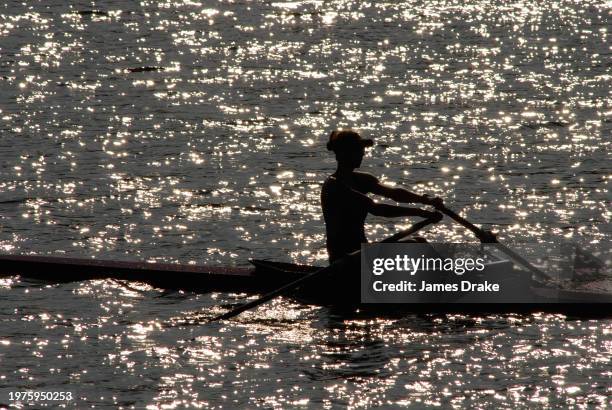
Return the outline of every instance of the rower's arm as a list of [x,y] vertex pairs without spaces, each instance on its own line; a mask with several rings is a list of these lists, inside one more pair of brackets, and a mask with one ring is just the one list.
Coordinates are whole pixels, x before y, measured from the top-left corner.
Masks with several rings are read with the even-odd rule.
[[416,216],[426,218],[434,218],[438,213],[414,208],[400,206],[374,202],[371,198],[364,194],[348,187],[346,187],[350,193],[352,201],[359,203],[371,214],[376,216],[391,217]]
[[401,203],[419,203],[436,206],[442,206],[443,203],[441,199],[436,197],[433,198],[426,195],[421,195],[411,192],[404,188],[398,187],[389,187],[379,182],[378,179],[372,176],[373,180],[370,186],[371,186],[370,191],[375,194],[388,198]]
[[426,218],[434,218],[437,214],[436,212],[432,212],[420,209],[386,204],[379,204],[372,201],[373,203],[372,207],[369,210],[370,213],[377,216],[389,217],[393,217],[414,216]]

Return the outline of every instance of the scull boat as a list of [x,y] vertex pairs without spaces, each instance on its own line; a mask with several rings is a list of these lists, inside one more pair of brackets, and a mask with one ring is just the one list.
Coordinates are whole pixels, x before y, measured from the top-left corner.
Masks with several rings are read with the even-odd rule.
[[[231,292],[257,294],[271,291],[321,269],[321,267],[269,261],[254,260],[251,267],[214,267],[199,265],[138,262],[39,256],[0,255],[0,277],[14,276],[51,282],[68,282],[99,279],[113,279],[146,283],[157,288],[180,290],[195,292]],[[358,298],[359,294],[355,287],[341,290],[336,287],[341,281],[337,278],[345,278],[350,275],[358,285],[359,277],[352,272],[338,272],[327,279],[303,286],[287,295],[303,303],[328,306],[341,311],[363,311],[373,314],[388,314],[412,312],[425,313],[494,313],[498,312],[519,313],[544,311],[586,316],[612,316],[612,294],[586,289],[571,290],[548,286],[534,281],[529,288],[537,303],[504,304],[492,303],[466,303],[360,304]],[[495,267],[510,283],[526,274],[517,272],[510,261],[499,261]]]

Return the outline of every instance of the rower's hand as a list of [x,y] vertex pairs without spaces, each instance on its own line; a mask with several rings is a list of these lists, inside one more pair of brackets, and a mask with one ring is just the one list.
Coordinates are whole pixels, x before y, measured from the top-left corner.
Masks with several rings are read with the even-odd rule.
[[433,214],[431,218],[434,221],[431,223],[437,223],[441,221],[444,217],[444,215],[440,212],[436,212],[438,211],[431,213]]
[[483,243],[496,243],[498,242],[496,234],[489,230],[483,230],[481,235],[478,235],[478,239]]
[[434,212],[423,210],[421,210],[421,217],[432,220],[432,223],[436,223],[440,222],[443,218],[444,215],[441,213],[436,211]]
[[423,195],[423,203],[430,205],[436,208],[437,209],[443,208],[444,204],[442,198],[438,197],[430,197],[427,195]]

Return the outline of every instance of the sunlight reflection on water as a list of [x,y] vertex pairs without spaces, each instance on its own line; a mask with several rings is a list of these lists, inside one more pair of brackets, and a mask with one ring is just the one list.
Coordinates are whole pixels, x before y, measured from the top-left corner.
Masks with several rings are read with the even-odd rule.
[[[377,141],[364,166],[383,180],[407,186],[417,192],[443,196],[452,208],[464,210],[467,218],[500,231],[500,237],[511,242],[603,241],[610,235],[610,136],[608,6],[598,1],[515,2],[502,4],[450,1],[361,2],[343,1],[247,2],[138,1],[6,3],[0,6],[0,225],[0,251],[11,253],[42,253],[235,265],[254,257],[323,264],[326,258],[319,195],[321,183],[335,165],[325,146],[327,135],[335,127],[354,127]],[[228,324],[202,327],[201,323],[240,297],[222,294],[161,293],[151,288],[105,281],[49,286],[12,279],[1,279],[0,391],[32,387],[65,389],[69,381],[90,406],[185,406],[224,407],[445,406],[466,407],[609,406],[610,321],[575,321],[552,315],[411,317],[400,320],[343,321],[327,311],[279,301]],[[471,237],[464,229],[446,222],[425,234],[433,240],[464,241]],[[371,239],[381,238],[409,223],[370,218],[367,231]]]
[[[351,126],[376,139],[377,144],[365,166],[384,180],[394,181],[418,191],[444,196],[453,207],[465,209],[469,217],[497,229],[508,239],[542,241],[563,237],[590,242],[604,239],[609,221],[609,117],[607,76],[603,57],[607,52],[606,14],[601,3],[556,2],[553,7],[523,3],[493,6],[481,1],[467,6],[449,0],[424,3],[301,2],[261,4],[220,3],[211,8],[192,2],[108,3],[104,8],[48,2],[29,11],[11,7],[0,18],[4,55],[0,69],[2,76],[3,163],[7,171],[0,182],[4,248],[78,254],[127,254],[156,259],[225,263],[231,258],[290,256],[305,263],[325,259],[319,203],[320,183],[333,168],[333,160],[324,148],[325,138],[333,127]],[[434,229],[432,237],[459,240],[469,237],[463,229],[447,224]],[[373,217],[369,229],[371,238],[380,238],[397,228],[391,223]],[[38,235],[27,233],[33,224]]]
[[611,331],[605,321],[568,320],[562,315],[538,314],[523,316],[410,315],[400,319],[344,319],[324,309],[312,308],[280,300],[226,323],[204,324],[220,301],[232,301],[224,295],[165,294],[145,287],[136,294],[109,280],[85,283],[42,287],[17,284],[10,293],[4,290],[3,298],[16,298],[16,292],[30,289],[29,306],[16,308],[14,313],[1,315],[8,328],[20,323],[20,331],[0,340],[0,352],[6,365],[1,366],[0,375],[13,386],[43,385],[48,389],[66,389],[61,383],[68,379],[75,394],[92,405],[101,394],[109,396],[99,402],[126,407],[132,403],[156,405],[197,405],[211,408],[256,406],[289,407],[300,405],[316,407],[350,406],[354,407],[416,405],[530,407],[536,405],[555,407],[571,404],[605,407]]

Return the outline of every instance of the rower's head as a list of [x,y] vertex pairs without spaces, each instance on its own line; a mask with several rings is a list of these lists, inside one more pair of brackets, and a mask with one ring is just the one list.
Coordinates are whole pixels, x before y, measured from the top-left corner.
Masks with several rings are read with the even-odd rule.
[[338,163],[352,168],[359,168],[361,164],[366,148],[373,146],[373,140],[362,138],[357,132],[350,130],[339,130],[331,132],[329,140],[327,144],[327,148],[335,153]]

